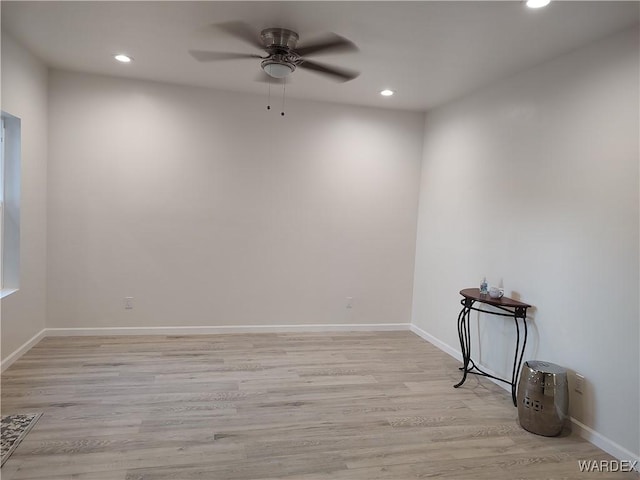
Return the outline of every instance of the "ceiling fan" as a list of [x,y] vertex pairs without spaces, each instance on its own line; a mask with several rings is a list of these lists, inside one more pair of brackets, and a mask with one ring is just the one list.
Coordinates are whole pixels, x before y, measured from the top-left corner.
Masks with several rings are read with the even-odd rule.
[[262,79],[282,81],[298,68],[305,69],[320,74],[328,76],[337,81],[345,82],[356,78],[360,73],[350,70],[331,66],[306,59],[311,55],[339,51],[358,50],[354,43],[335,34],[328,34],[317,42],[297,47],[299,37],[297,33],[291,30],[283,28],[267,28],[261,31],[259,35],[247,24],[240,22],[230,22],[213,25],[220,29],[260,50],[264,50],[266,56],[255,54],[190,50],[189,53],[199,62],[253,58],[262,59],[261,68],[267,76]]

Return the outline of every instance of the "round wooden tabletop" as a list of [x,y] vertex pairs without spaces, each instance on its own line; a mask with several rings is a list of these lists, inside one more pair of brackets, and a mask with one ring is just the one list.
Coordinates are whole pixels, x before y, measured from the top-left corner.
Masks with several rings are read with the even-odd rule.
[[504,296],[500,298],[493,298],[488,295],[490,294],[481,294],[479,288],[468,288],[460,291],[460,293],[463,297],[491,305],[516,308],[529,308],[531,305]]

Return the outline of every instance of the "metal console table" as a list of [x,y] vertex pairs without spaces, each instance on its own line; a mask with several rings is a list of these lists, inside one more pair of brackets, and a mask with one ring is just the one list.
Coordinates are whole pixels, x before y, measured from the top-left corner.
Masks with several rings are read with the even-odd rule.
[[[465,383],[468,373],[489,377],[511,385],[512,399],[515,407],[517,405],[516,396],[517,381],[522,362],[527,339],[527,325],[526,314],[531,305],[517,301],[507,297],[497,298],[492,298],[487,294],[481,294],[478,288],[460,290],[462,297],[461,303],[463,307],[458,316],[458,332],[463,359],[463,366],[459,368],[464,372],[461,381],[454,385],[456,389]],[[492,375],[479,368],[471,358],[471,334],[469,317],[472,310],[493,315],[505,316],[513,318],[515,323],[517,336],[512,375],[510,381]],[[476,302],[492,306],[504,312],[485,310],[474,305]],[[523,330],[522,344],[521,346],[520,323],[522,320]]]

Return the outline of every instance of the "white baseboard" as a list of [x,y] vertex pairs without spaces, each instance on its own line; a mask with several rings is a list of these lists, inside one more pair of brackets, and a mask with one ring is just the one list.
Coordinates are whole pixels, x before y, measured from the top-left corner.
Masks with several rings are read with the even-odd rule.
[[[575,419],[570,417],[572,424],[572,431],[584,439],[621,461],[638,461],[638,466],[640,466],[640,456],[633,453],[619,445],[615,442]],[[414,333],[457,360],[462,361],[462,353],[422,329],[411,323],[410,330]],[[510,386],[502,382],[489,378],[492,381],[506,390],[512,392]],[[496,373],[479,364],[480,367],[488,373],[498,376]]]
[[254,325],[222,326],[140,327],[111,327],[89,328],[46,328],[46,336],[88,336],[131,335],[203,335],[233,333],[276,333],[357,331],[405,331],[410,329],[410,323],[394,323],[392,324],[340,324],[278,325]]
[[461,352],[457,350],[428,333],[419,327],[411,323],[410,328],[411,331],[425,340],[451,356],[457,360],[462,361],[462,356]]
[[608,438],[572,417],[570,417],[572,425],[572,433],[576,434],[619,460],[636,462],[636,470],[640,471],[640,455],[634,454],[630,451]]
[[1,362],[0,371],[3,372],[16,361],[21,357],[41,340],[46,337],[46,329],[43,329],[35,335],[8,356]]

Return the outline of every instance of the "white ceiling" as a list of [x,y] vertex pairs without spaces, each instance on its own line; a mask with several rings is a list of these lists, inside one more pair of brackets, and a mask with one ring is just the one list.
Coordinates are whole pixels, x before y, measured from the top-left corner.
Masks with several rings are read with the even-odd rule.
[[[2,26],[49,65],[57,68],[262,94],[266,94],[267,86],[254,80],[260,69],[258,59],[198,63],[186,52],[190,49],[259,53],[246,44],[210,27],[213,23],[239,20],[252,24],[257,32],[266,27],[285,27],[299,32],[302,44],[327,32],[335,32],[358,44],[359,52],[318,56],[313,60],[361,71],[360,77],[348,83],[337,83],[307,71],[295,71],[286,96],[344,103],[415,110],[426,110],[475,89],[639,23],[639,2],[556,2],[541,10],[528,10],[521,1],[497,2],[306,2],[18,2],[2,1]],[[112,53],[126,52],[136,59],[126,66],[115,62]],[[394,97],[384,98],[377,94],[384,87],[398,91]]]

